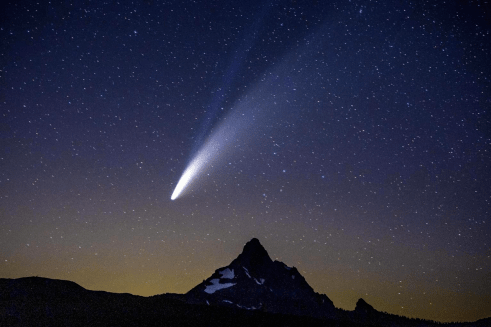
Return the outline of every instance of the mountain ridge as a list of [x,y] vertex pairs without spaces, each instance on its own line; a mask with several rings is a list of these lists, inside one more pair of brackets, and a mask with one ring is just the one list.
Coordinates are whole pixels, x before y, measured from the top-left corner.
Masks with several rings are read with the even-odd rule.
[[74,282],[40,277],[26,277],[15,279],[0,279],[0,325],[17,326],[35,326],[39,325],[54,326],[62,325],[81,326],[91,325],[118,326],[161,326],[163,321],[170,326],[207,326],[212,323],[217,326],[253,326],[257,325],[314,326],[443,326],[453,327],[474,326],[491,326],[491,318],[486,318],[470,323],[442,323],[426,320],[403,317],[378,311],[360,297],[353,312],[336,308],[327,295],[316,293],[294,266],[290,267],[280,261],[273,261],[258,239],[254,238],[245,244],[243,250],[229,265],[216,269],[211,276],[184,294],[174,294],[170,293],[145,297],[124,293],[115,293],[88,290]]

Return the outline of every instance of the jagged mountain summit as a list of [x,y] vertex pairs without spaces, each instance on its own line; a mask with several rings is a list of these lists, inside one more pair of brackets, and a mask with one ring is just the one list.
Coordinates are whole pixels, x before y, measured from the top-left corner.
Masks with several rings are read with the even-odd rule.
[[336,311],[332,301],[327,296],[316,293],[294,266],[290,267],[281,262],[272,260],[258,239],[254,238],[245,244],[242,253],[227,266],[218,269],[207,279],[195,287],[186,294],[186,302],[234,307],[251,310],[258,310],[270,312],[313,316],[318,317],[334,317]]

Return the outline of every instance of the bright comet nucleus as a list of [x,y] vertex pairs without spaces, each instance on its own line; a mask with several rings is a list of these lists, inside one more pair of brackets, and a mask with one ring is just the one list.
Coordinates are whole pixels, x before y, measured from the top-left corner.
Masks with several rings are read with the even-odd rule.
[[210,155],[203,152],[206,149],[202,149],[186,169],[180,179],[176,187],[171,196],[171,200],[175,200],[182,192],[185,188],[187,186],[203,167],[206,162],[209,158]]
[[193,175],[195,175],[198,169],[199,168],[195,165],[190,165],[192,166],[188,167],[180,179],[176,187],[171,196],[171,200],[175,200],[189,183],[190,182]]

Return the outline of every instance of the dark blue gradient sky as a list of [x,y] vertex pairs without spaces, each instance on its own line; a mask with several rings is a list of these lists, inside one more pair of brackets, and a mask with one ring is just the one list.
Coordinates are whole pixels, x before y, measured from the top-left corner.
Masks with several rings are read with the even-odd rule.
[[[388,1],[258,1],[66,1],[37,4],[29,0],[1,4],[0,44],[0,277],[42,276],[72,280],[87,288],[147,295],[187,291],[237,256],[245,242],[256,236],[274,258],[297,267],[314,289],[329,296],[339,308],[352,309],[360,296],[379,310],[402,315],[446,321],[469,321],[489,316],[491,299],[491,220],[490,12],[489,5],[479,1],[417,1],[412,3]],[[235,132],[183,196],[171,202],[170,197],[187,164],[221,125]]]

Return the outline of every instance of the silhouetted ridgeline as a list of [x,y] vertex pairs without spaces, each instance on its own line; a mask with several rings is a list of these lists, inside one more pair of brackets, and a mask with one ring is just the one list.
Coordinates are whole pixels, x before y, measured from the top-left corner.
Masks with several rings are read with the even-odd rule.
[[[211,326],[306,326],[324,326],[327,322],[315,318],[292,316],[231,308],[192,304],[186,304],[180,295],[172,294],[166,294],[149,297],[143,297],[126,294],[119,294],[87,290],[72,282],[35,277],[15,279],[0,279],[0,326]],[[333,326],[360,326],[356,324],[343,324],[333,321]]]
[[244,250],[229,266],[217,269],[214,274],[186,294],[165,294],[148,297],[87,290],[73,282],[37,277],[30,277],[15,279],[0,279],[0,326],[360,326],[449,326],[491,326],[491,318],[483,319],[473,323],[446,324],[418,319],[411,319],[377,311],[362,299],[358,301],[354,311],[347,311],[335,308],[330,299],[325,295],[316,293],[294,267],[289,267],[281,262],[272,260],[256,238],[245,244]]

